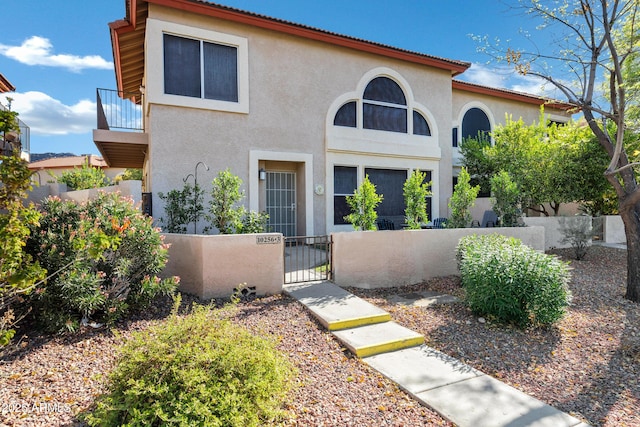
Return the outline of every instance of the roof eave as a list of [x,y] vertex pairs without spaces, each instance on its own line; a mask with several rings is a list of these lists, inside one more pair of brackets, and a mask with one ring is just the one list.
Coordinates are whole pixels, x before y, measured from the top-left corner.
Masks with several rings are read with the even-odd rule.
[[528,94],[513,91],[506,89],[495,88],[457,80],[452,80],[452,88],[474,93],[487,95],[510,100],[537,105],[544,105],[556,109],[562,110],[569,112],[577,108],[574,104]]

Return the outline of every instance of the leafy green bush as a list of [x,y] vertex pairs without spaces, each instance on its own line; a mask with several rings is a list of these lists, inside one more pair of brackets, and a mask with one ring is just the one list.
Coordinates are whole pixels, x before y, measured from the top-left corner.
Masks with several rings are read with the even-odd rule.
[[248,426],[271,425],[287,413],[280,408],[292,384],[294,369],[288,359],[277,352],[274,341],[253,336],[246,330],[234,324],[216,311],[201,306],[195,308],[193,313],[181,318],[176,315],[177,309],[166,322],[136,334],[122,347],[116,367],[109,377],[107,393],[98,399],[95,411],[86,417],[91,426],[112,426],[117,425],[140,426],[174,425],[187,426]]
[[221,234],[234,234],[241,228],[242,218],[245,213],[245,207],[236,205],[244,198],[244,191],[240,190],[242,183],[242,179],[235,175],[228,169],[219,172],[216,178],[212,182],[211,196],[208,219],[214,227],[218,229]]
[[560,239],[560,243],[564,244],[569,243],[573,249],[576,260],[582,260],[586,255],[591,245],[592,239],[594,235],[592,228],[592,222],[590,217],[580,217],[570,218],[563,217],[559,219],[559,230],[563,237]]
[[14,326],[20,316],[15,310],[15,303],[33,290],[34,284],[45,277],[46,271],[26,252],[24,247],[31,232],[29,226],[36,226],[41,215],[32,204],[25,206],[24,201],[30,188],[30,180],[31,172],[26,161],[15,155],[7,156],[0,155],[0,347],[7,345],[15,333]]
[[42,204],[42,215],[39,226],[33,228],[27,247],[30,253],[52,275],[45,284],[37,287],[31,299],[35,319],[49,330],[75,330],[80,322],[96,321],[109,323],[119,318],[130,309],[144,308],[157,294],[172,294],[177,285],[177,278],[161,280],[154,276],[163,269],[167,259],[167,246],[163,244],[159,230],[152,227],[152,219],[144,216],[133,204],[132,200],[120,197],[117,193],[100,193],[96,199],[80,204],[73,201],[63,201],[58,198],[48,198]]
[[462,168],[458,177],[458,180],[448,206],[451,210],[451,215],[447,223],[447,228],[465,228],[470,226],[473,219],[472,217],[471,210],[475,204],[475,201],[480,190],[480,186],[470,186],[470,176],[466,169]]
[[364,180],[360,186],[355,190],[353,195],[345,197],[352,213],[344,217],[345,221],[351,223],[355,230],[377,230],[376,224],[377,216],[376,208],[383,199],[383,195],[377,195],[375,185],[369,179],[367,174]]
[[143,180],[143,173],[142,169],[138,168],[127,168],[124,172],[116,176],[115,181],[118,182],[128,180]]
[[472,310],[480,315],[492,317],[501,322],[513,323],[521,327],[553,324],[563,317],[570,300],[570,293],[567,286],[570,276],[568,264],[555,257],[535,251],[516,239],[493,235],[486,236],[470,235],[461,239],[458,245],[457,253],[463,286],[466,292],[466,300]]
[[426,182],[427,174],[416,169],[406,181],[403,186],[403,193],[406,207],[405,210],[405,220],[409,229],[420,229],[422,224],[429,221],[427,211],[426,213],[427,205],[426,198],[432,194],[429,188],[432,182]]
[[490,179],[491,185],[491,200],[492,208],[498,217],[499,226],[506,227],[515,227],[518,223],[518,218],[521,213],[520,204],[521,206],[521,192],[517,184],[513,181],[508,172],[501,171]]
[[192,185],[186,182],[181,190],[170,190],[166,195],[161,192],[158,193],[159,197],[166,202],[165,209],[166,216],[160,219],[161,224],[166,224],[165,231],[171,233],[187,233],[188,224],[194,223],[194,233],[195,235],[197,222],[203,215],[204,211],[203,201],[204,191],[199,185]]
[[105,174],[101,168],[90,166],[86,160],[81,168],[74,168],[71,170],[63,172],[57,179],[57,182],[66,184],[69,189],[76,190],[81,190],[101,187],[111,185],[111,181]]

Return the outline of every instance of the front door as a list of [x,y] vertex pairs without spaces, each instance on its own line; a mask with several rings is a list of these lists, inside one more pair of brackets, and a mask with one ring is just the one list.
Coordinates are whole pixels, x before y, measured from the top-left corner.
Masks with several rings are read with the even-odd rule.
[[296,172],[272,172],[268,171],[266,183],[266,211],[269,216],[268,224],[270,232],[277,232],[281,233],[285,236],[295,236],[297,228],[296,225]]

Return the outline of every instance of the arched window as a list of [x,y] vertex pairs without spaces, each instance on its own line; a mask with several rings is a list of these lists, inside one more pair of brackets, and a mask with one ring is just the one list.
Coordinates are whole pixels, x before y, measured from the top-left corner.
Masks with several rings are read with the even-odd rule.
[[479,135],[485,135],[491,131],[491,127],[489,119],[485,112],[479,108],[475,107],[468,110],[465,114],[462,123],[462,139],[471,138],[475,138]]
[[413,134],[418,135],[431,136],[431,132],[428,124],[425,118],[418,111],[414,110],[413,113]]
[[351,101],[342,105],[336,114],[334,120],[334,125],[339,126],[352,127],[356,127],[356,101]]
[[394,81],[386,77],[376,77],[366,86],[363,96],[363,128],[370,129],[388,131],[403,133],[407,133],[408,124],[407,115],[407,103],[404,93],[398,84]]

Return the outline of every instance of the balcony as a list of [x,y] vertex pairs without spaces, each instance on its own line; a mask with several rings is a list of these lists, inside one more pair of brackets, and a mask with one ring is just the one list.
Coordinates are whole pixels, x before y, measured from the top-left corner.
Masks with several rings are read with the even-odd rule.
[[94,142],[110,167],[133,168],[143,168],[148,145],[148,136],[144,131],[144,122],[141,104],[142,97],[141,93],[134,93],[98,88],[96,92],[97,116],[97,128],[93,132]]
[[[2,153],[5,154],[13,151],[13,147],[19,147],[21,157],[28,161],[30,156],[30,128],[18,117],[19,132],[8,132],[0,137],[2,141]],[[0,109],[6,110],[8,109],[4,105],[0,104]]]

